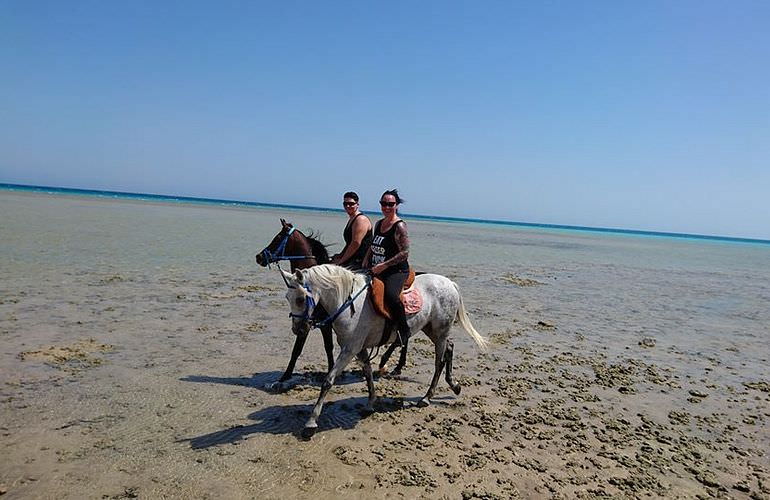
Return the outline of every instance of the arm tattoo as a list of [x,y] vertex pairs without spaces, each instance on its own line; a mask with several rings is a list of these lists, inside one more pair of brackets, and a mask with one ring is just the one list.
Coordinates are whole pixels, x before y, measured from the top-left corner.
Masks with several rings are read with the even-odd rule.
[[396,225],[395,240],[400,251],[391,258],[387,260],[384,264],[389,267],[391,266],[407,260],[409,253],[409,248],[410,244],[408,234],[405,223]]

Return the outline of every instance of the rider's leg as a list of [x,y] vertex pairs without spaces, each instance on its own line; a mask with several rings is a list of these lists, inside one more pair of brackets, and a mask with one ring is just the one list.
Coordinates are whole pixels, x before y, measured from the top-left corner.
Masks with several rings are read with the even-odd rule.
[[397,327],[401,341],[402,349],[398,365],[391,374],[398,375],[406,362],[406,351],[411,333],[406,318],[404,307],[400,299],[400,295],[404,284],[408,276],[408,272],[397,272],[384,277],[384,298],[393,319]]

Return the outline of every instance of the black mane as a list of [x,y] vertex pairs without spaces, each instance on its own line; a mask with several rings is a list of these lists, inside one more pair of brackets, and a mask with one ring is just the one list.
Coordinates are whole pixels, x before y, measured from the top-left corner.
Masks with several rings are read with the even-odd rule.
[[312,253],[316,258],[317,264],[323,264],[330,263],[330,258],[327,250],[327,246],[317,239],[316,238],[320,236],[320,234],[316,234],[311,230],[306,237],[310,244]]

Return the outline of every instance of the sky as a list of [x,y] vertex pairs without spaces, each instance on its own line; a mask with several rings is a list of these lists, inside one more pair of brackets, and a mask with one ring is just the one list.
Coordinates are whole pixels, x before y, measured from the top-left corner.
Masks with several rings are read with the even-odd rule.
[[358,191],[363,209],[378,211],[378,198],[385,189],[398,188],[406,202],[400,209],[406,213],[770,239],[770,2],[762,1],[414,1],[68,1],[0,0],[0,182],[216,198],[339,208],[344,191]]

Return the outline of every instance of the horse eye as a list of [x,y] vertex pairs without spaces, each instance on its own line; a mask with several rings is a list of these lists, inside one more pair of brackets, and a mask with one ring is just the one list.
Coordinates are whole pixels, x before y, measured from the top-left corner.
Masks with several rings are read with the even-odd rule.
[[303,305],[305,301],[304,298],[300,297],[296,297],[298,298],[295,298],[295,303],[299,306]]

